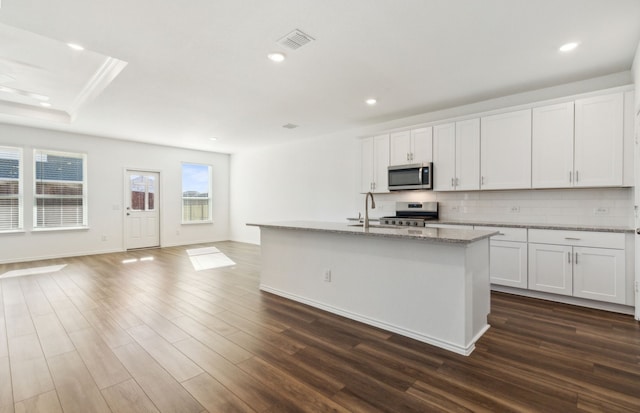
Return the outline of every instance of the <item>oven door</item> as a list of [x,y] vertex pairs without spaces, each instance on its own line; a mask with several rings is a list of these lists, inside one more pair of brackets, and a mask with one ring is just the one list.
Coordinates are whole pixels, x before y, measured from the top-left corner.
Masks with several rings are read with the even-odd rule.
[[432,175],[432,163],[426,164],[416,164],[397,166],[390,166],[388,169],[388,186],[390,191],[401,190],[431,189]]

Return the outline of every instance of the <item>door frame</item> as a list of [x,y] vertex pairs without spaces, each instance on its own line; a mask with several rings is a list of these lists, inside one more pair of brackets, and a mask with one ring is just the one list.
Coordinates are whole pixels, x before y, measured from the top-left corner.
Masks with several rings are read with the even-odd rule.
[[159,183],[158,187],[159,193],[154,201],[158,206],[159,209],[158,214],[158,248],[163,246],[162,228],[163,202],[163,194],[164,190],[163,185],[163,174],[161,170],[147,168],[129,167],[124,167],[122,179],[123,183],[122,213],[121,217],[122,219],[121,223],[122,235],[122,251],[128,251],[127,245],[126,216],[127,211],[126,206],[129,187],[128,172],[137,172],[144,173],[146,172],[158,174]]

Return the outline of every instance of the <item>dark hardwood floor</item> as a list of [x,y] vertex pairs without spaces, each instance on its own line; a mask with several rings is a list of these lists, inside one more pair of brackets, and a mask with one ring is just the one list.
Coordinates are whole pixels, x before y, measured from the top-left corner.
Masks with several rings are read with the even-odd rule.
[[225,242],[213,244],[238,264],[234,267],[195,272],[184,247],[170,248],[7,265],[0,265],[0,276],[10,270],[68,264],[59,272],[0,279],[0,413],[14,412],[329,412],[640,412],[640,325],[629,316],[496,293],[492,294],[491,326],[469,358],[258,291],[260,247],[241,243]]

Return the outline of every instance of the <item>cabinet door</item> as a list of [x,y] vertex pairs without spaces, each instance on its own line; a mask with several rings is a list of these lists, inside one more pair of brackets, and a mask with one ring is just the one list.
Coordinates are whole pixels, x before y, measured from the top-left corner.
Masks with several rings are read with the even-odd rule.
[[415,129],[411,130],[411,163],[427,163],[433,161],[432,146],[433,137],[432,134],[432,127]]
[[457,122],[455,130],[456,150],[456,190],[476,190],[480,189],[480,118]]
[[374,170],[374,138],[366,138],[361,141],[361,192],[365,193],[373,190]]
[[389,155],[389,134],[374,136],[374,167],[373,171],[374,181],[374,192],[379,193],[385,193],[389,192],[388,187],[388,177]]
[[433,128],[433,158],[434,167],[433,175],[435,191],[451,191],[455,189],[456,165],[455,166],[456,156],[456,139],[455,132],[456,126],[454,122],[448,124],[438,125]]
[[412,163],[410,158],[411,152],[411,132],[407,130],[390,134],[389,139],[390,142],[389,165],[404,165]]
[[624,250],[580,247],[574,247],[574,276],[573,295],[579,297],[621,304],[625,304],[626,296],[625,279],[626,281],[625,264],[625,257]]
[[522,242],[495,241],[491,239],[490,246],[490,283],[495,284],[526,289],[528,285],[527,269],[527,244]]
[[569,187],[573,185],[574,126],[574,102],[560,104],[533,109],[532,144],[532,188],[554,188]]
[[514,189],[531,187],[531,109],[484,117],[481,120],[481,189]]
[[575,186],[585,187],[602,186],[617,186],[622,185],[623,166],[623,94],[619,93],[591,98],[576,100],[575,105]]
[[560,245],[542,244],[528,243],[529,252],[528,257],[529,262],[528,281],[528,289],[566,295],[573,295],[573,290],[572,261],[573,263],[572,247]]

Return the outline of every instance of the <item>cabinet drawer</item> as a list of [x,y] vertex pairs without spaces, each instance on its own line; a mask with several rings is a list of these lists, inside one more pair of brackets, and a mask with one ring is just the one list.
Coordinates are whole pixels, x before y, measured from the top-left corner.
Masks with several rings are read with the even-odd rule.
[[493,241],[508,241],[523,242],[527,242],[527,229],[525,228],[500,227],[494,226],[474,226],[474,229],[479,230],[484,230],[499,231],[499,234],[492,236],[491,239]]
[[538,243],[564,245],[597,247],[602,248],[621,249],[625,249],[625,234],[621,233],[581,231],[548,230],[530,229],[528,233],[528,239],[530,243]]

